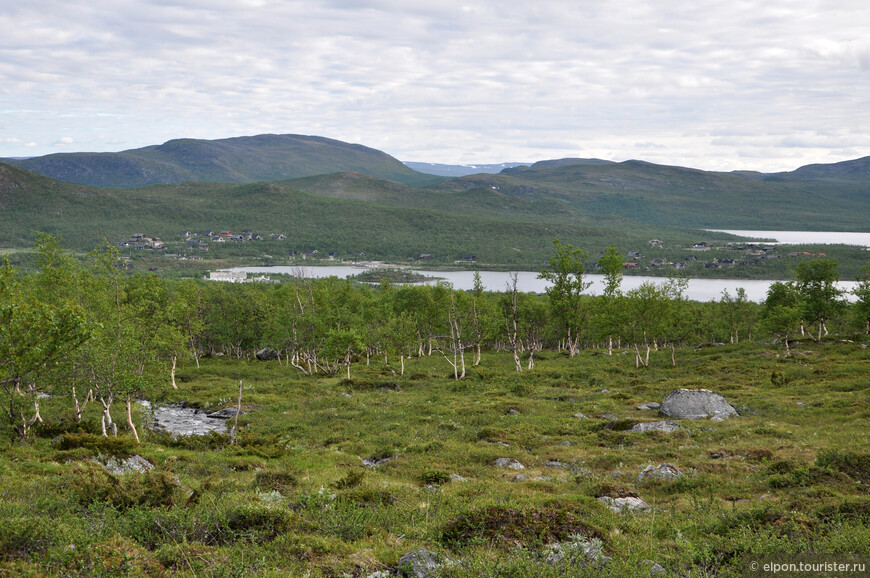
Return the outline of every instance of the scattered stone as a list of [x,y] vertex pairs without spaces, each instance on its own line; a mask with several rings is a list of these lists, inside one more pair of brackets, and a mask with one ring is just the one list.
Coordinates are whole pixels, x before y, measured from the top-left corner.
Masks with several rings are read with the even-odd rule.
[[558,468],[567,469],[567,466],[558,461],[553,460],[555,461],[548,461],[541,464],[545,467]]
[[270,361],[279,359],[279,355],[277,351],[273,349],[269,348],[264,348],[256,352],[256,358],[261,361]]
[[573,445],[571,441],[565,440],[566,441],[559,442],[557,445],[557,446],[562,447],[570,447]]
[[397,575],[408,578],[427,578],[432,575],[442,564],[441,557],[425,549],[421,548],[411,552],[400,558],[397,567]]
[[507,415],[516,415],[520,413],[518,410],[514,409],[510,409],[507,413]]
[[608,389],[602,389],[601,392],[603,394],[608,394],[610,393]]
[[512,458],[498,458],[495,462],[495,466],[501,467],[518,470],[525,469],[524,465],[518,461]]
[[722,459],[730,456],[729,452],[728,451],[724,449],[720,449],[720,450],[711,453],[709,456],[710,459]]
[[468,479],[460,475],[453,473],[454,474],[450,474],[450,480],[456,482],[463,483],[468,481]]
[[230,419],[235,417],[237,413],[240,415],[246,414],[248,412],[236,410],[238,408],[228,407],[217,411],[213,412],[207,414],[207,417],[215,419]]
[[599,567],[603,566],[610,558],[603,555],[603,542],[598,538],[588,539],[578,533],[570,536],[568,541],[549,545],[546,549],[546,563],[551,566],[557,566],[565,564],[588,566],[592,562]]
[[628,430],[628,433],[641,433],[651,431],[662,431],[666,433],[672,433],[683,429],[680,425],[673,421],[667,420],[666,421],[646,422],[639,423]]
[[512,481],[515,482],[527,481],[531,478],[529,476],[522,474],[518,474],[513,477]]
[[637,409],[642,411],[659,409],[661,406],[661,404],[656,402],[651,402],[643,404],[637,406]]
[[109,472],[115,475],[124,475],[132,472],[143,473],[153,470],[154,466],[143,457],[135,454],[123,460],[120,460],[112,455],[103,461],[100,456],[91,460],[100,465]]
[[388,391],[401,392],[402,390],[401,386],[399,384],[395,383],[391,383],[380,387],[379,388],[380,391]]
[[657,563],[651,560],[644,560],[639,563],[640,568],[645,570],[648,576],[659,576],[668,574],[667,570],[663,567]]
[[623,474],[620,472],[614,472],[610,474],[609,473],[609,477],[613,479],[621,477]]
[[383,458],[379,458],[373,457],[362,460],[363,465],[369,467],[377,467],[391,462],[397,459],[398,456],[394,455],[395,456],[391,456]]
[[737,411],[725,401],[724,396],[705,389],[692,390],[684,389],[677,389],[670,393],[659,409],[660,413],[676,419],[705,419],[709,417],[720,417],[724,419],[738,415]]
[[650,465],[643,469],[639,476],[639,480],[652,479],[658,479],[670,481],[678,478],[683,475],[675,465],[668,463],[663,463],[656,467]]
[[605,414],[600,414],[598,417],[605,420],[610,421],[618,421],[619,417],[613,414],[607,413],[603,413]]
[[351,398],[353,397],[350,393],[344,392],[343,392],[339,394],[341,397],[347,398]]
[[580,420],[584,420],[589,418],[582,413],[581,413],[577,412],[579,413],[574,414],[574,417]]
[[802,402],[797,402],[797,406],[801,408],[805,408],[808,406]]
[[643,499],[636,497],[613,498],[609,496],[603,496],[598,498],[598,500],[608,506],[613,511],[617,513],[623,513],[624,511],[637,512],[645,511],[650,509],[650,507]]

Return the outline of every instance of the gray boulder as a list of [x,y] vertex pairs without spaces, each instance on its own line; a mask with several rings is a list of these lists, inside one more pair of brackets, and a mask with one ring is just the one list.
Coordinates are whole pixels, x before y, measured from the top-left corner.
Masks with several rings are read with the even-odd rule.
[[506,468],[518,470],[525,469],[524,465],[518,461],[512,458],[498,458],[495,462],[495,466]]
[[677,479],[683,475],[675,465],[668,463],[663,463],[656,467],[650,465],[642,470],[639,476],[639,480],[654,479],[659,479],[669,481]]
[[397,564],[397,575],[409,578],[426,578],[432,575],[438,568],[442,564],[439,556],[425,549],[421,548],[409,553],[402,557]]
[[716,421],[738,415],[737,411],[721,395],[705,389],[690,390],[686,389],[677,389],[669,394],[659,409],[662,414],[675,419],[696,419],[721,418]]
[[269,361],[276,360],[280,357],[276,350],[269,348],[264,348],[256,352],[256,358],[261,361]]
[[115,475],[122,475],[135,472],[140,473],[151,471],[154,467],[151,463],[141,456],[134,454],[123,460],[113,456],[107,458],[101,461],[100,456],[92,460],[100,465],[109,472]]
[[645,511],[650,509],[650,507],[643,499],[636,497],[615,498],[608,496],[603,496],[598,498],[598,500],[608,506],[613,511],[617,513],[623,513],[624,511],[639,512]]
[[673,421],[668,420],[666,421],[646,422],[638,423],[630,429],[626,431],[629,433],[641,433],[651,431],[662,431],[667,433],[671,433],[683,429],[680,425]]

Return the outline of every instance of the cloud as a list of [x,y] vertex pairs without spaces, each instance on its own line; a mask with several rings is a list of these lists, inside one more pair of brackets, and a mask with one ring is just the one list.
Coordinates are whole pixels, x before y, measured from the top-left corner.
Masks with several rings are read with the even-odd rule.
[[[677,158],[700,168],[786,169],[796,160],[815,162],[814,155],[852,154],[858,144],[847,135],[869,132],[870,114],[861,96],[870,93],[870,41],[865,40],[867,10],[859,0],[800,2],[789,0],[698,1],[694,2],[627,0],[614,4],[541,0],[516,11],[490,0],[411,3],[398,0],[320,0],[275,2],[268,0],[92,0],[85,6],[44,0],[11,4],[0,16],[0,102],[3,131],[45,144],[39,153],[74,146],[106,151],[152,144],[179,137],[214,138],[268,132],[318,134],[373,146],[400,158],[436,162],[498,162],[513,158],[529,160],[595,151],[618,158],[656,153],[653,159],[671,163]],[[13,156],[24,144],[0,140],[0,156]],[[827,129],[847,136],[807,141],[808,135]]]

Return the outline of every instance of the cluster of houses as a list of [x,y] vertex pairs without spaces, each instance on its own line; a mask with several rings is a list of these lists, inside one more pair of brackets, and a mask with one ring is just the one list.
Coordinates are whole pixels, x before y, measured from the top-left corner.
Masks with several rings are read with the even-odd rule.
[[[780,256],[774,246],[757,245],[752,243],[743,245],[739,245],[730,243],[719,246],[702,241],[693,244],[686,249],[693,252],[704,252],[716,249],[740,253],[755,259],[747,260],[724,258],[715,258],[705,263],[705,268],[720,268],[734,266],[751,266],[760,263],[762,259],[778,259]],[[655,268],[672,267],[676,270],[680,270],[689,266],[689,262],[698,261],[698,256],[689,253],[682,262],[671,262],[663,258],[654,258],[643,268],[648,271]],[[641,268],[640,260],[644,257],[640,251],[627,251],[626,260],[623,264],[623,268],[627,270],[635,270]],[[647,242],[648,247],[657,248],[662,248],[665,244],[656,238]],[[806,255],[813,256],[825,256],[822,254],[804,253],[789,253],[790,256]]]
[[282,241],[286,239],[286,234],[275,233],[265,236],[248,229],[244,229],[238,235],[229,230],[225,230],[217,232],[213,231],[194,232],[188,231],[181,232],[179,236],[184,238],[185,242],[192,245],[196,245],[200,251],[209,251],[210,244],[217,243],[234,242],[261,241],[266,239]]

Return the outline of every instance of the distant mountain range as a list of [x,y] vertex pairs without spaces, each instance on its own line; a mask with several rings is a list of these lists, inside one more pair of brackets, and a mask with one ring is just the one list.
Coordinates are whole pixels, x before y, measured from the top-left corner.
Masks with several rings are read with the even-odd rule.
[[447,177],[458,177],[467,175],[484,173],[493,174],[498,173],[507,168],[511,168],[526,165],[530,163],[520,163],[512,162],[492,164],[457,165],[420,162],[414,162],[404,161],[405,165],[414,170],[421,173]]
[[[0,229],[0,246],[29,245],[34,230],[58,232],[79,249],[93,247],[100,237],[112,238],[133,231],[169,235],[190,228],[263,229],[284,234],[295,247],[333,247],[338,250],[392,259],[442,251],[444,255],[473,255],[499,265],[542,264],[555,236],[593,252],[616,242],[624,251],[654,238],[682,243],[700,236],[698,229],[870,230],[870,157],[831,164],[813,164],[793,171],[767,174],[749,171],[717,172],[631,160],[623,162],[574,158],[544,160],[530,164],[457,166],[411,163],[411,167],[376,149],[315,136],[264,135],[211,141],[184,139],[118,153],[71,153],[24,159],[7,159],[0,163],[0,205],[5,223]],[[425,174],[420,170],[461,173],[458,177]]]

